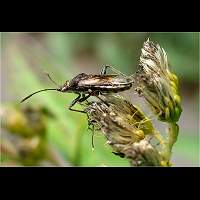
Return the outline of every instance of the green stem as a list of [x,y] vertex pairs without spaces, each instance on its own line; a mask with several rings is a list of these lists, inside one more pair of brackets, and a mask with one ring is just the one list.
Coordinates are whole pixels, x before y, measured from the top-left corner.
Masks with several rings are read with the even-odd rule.
[[179,126],[175,123],[169,123],[169,129],[168,136],[167,140],[165,144],[164,156],[166,159],[166,160],[170,161],[172,150],[172,148],[174,144],[177,140],[179,130]]

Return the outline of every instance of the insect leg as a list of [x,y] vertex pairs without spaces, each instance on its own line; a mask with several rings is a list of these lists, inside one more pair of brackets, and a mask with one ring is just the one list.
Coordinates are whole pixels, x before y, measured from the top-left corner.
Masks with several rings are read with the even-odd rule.
[[87,99],[92,95],[88,94],[86,97],[85,94],[84,95],[83,93],[82,98],[80,98],[78,102],[80,102],[80,103],[86,100],[87,102]]
[[109,107],[109,104],[102,99],[98,96],[96,96],[97,98]]
[[91,95],[90,94],[88,95],[86,97],[84,93],[81,98],[81,94],[79,94],[79,96],[75,99],[74,99],[69,107],[69,110],[83,113],[87,113],[84,111],[73,109],[72,108],[77,102],[81,102],[80,103],[88,99]]
[[112,152],[114,154],[121,157],[122,158],[126,157],[124,156],[126,155],[122,153]]
[[78,96],[79,95],[76,99],[73,100],[69,107],[69,110],[77,112],[86,113],[85,111],[84,111],[73,109],[72,108],[75,104],[81,100],[81,95],[79,92]]
[[[85,98],[85,94],[82,94],[82,98]],[[86,101],[88,104],[87,98]],[[81,100],[81,102],[82,102],[82,101]]]
[[105,75],[108,67],[106,64],[104,67],[103,65],[100,73],[101,75]]
[[91,140],[92,144],[92,150],[94,150],[94,138],[95,124],[94,126],[95,121],[93,120],[89,120],[89,117],[88,120],[88,129],[92,131],[92,142]]
[[106,65],[102,67],[100,74],[103,75],[107,74],[107,69],[109,68],[114,72],[117,74],[119,74],[126,77],[128,76],[124,74],[113,67],[111,66]]
[[92,125],[92,148],[94,151],[94,125]]

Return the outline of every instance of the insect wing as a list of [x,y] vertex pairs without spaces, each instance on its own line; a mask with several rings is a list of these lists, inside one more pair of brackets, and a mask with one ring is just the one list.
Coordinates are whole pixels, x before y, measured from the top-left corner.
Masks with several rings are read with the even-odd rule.
[[122,84],[126,84],[131,83],[131,80],[129,78],[121,77],[117,75],[103,75],[105,76],[98,75],[94,75],[96,76],[92,76],[88,77],[85,79],[79,81],[78,86],[85,86],[83,87],[91,86],[89,87],[94,86],[98,87],[103,86],[109,86]]

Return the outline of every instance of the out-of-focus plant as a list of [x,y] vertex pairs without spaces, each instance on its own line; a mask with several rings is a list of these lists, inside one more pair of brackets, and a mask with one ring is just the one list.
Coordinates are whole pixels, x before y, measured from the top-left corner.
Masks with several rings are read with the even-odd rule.
[[[136,84],[136,91],[140,96],[144,97],[150,107],[152,108],[153,112],[157,117],[159,121],[168,123],[169,127],[168,132],[168,137],[165,139],[153,126],[152,122],[141,110],[141,109],[133,105],[125,99],[120,96],[108,95],[103,95],[103,101],[94,101],[85,104],[85,111],[87,112],[88,116],[89,125],[99,130],[101,130],[106,137],[107,141],[112,147],[115,154],[131,159],[131,165],[136,166],[169,166],[171,165],[170,161],[172,148],[177,139],[178,133],[178,126],[176,123],[179,119],[181,113],[180,96],[178,90],[178,77],[170,71],[166,53],[158,44],[155,44],[148,39],[144,44],[140,58],[140,70],[135,74]],[[160,143],[159,144],[155,143],[155,140]],[[107,106],[104,102],[108,102]]]
[[2,132],[1,151],[2,157],[9,157],[12,162],[16,162],[20,165],[31,166],[40,165],[40,162],[45,160],[50,161],[51,164],[56,165],[60,165],[61,163],[60,161],[53,152],[50,147],[47,143],[46,139],[47,125],[47,118],[51,118],[54,117],[52,113],[49,110],[42,106],[35,106],[24,105],[26,106],[18,105],[5,105],[1,107],[1,126],[7,131],[3,134]]

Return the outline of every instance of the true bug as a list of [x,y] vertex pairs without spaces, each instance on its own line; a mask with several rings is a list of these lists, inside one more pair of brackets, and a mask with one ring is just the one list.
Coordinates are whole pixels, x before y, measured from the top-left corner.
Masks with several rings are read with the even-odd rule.
[[[57,88],[53,88],[43,89],[35,92],[24,98],[21,102],[23,102],[35,94],[44,91],[51,90],[55,90],[61,92],[69,92],[78,94],[78,97],[73,100],[69,107],[69,110],[78,112],[85,113],[85,111],[77,110],[72,108],[77,102],[80,103],[86,100],[91,96],[95,96],[101,100],[102,101],[103,101],[99,96],[99,94],[116,93],[127,90],[131,88],[134,81],[132,76],[127,76],[110,66],[106,65],[104,66],[103,66],[99,75],[86,74],[84,73],[79,74],[69,81],[66,81],[63,86],[59,86],[56,82],[52,80],[48,73],[47,74],[50,80],[59,87]],[[107,70],[108,68],[112,69],[116,74],[107,74]]]

